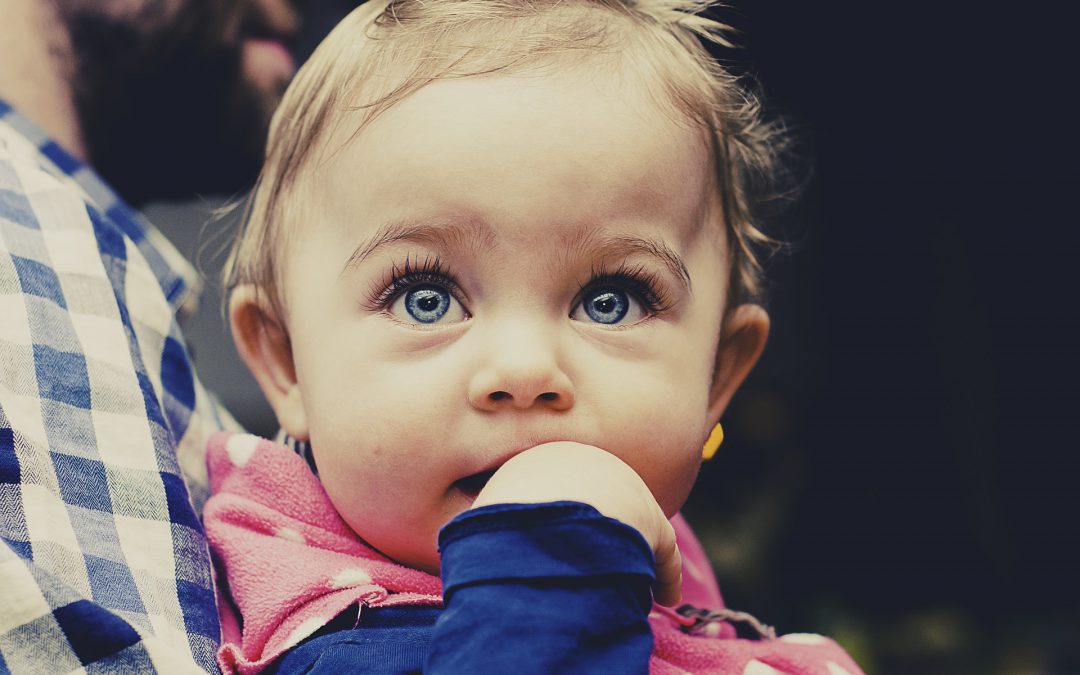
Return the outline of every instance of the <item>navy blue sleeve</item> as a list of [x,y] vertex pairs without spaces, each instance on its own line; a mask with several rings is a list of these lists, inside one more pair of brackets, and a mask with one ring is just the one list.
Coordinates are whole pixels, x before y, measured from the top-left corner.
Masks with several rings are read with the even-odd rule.
[[570,501],[539,505],[497,504],[466,512],[449,523],[440,533],[445,608],[435,625],[432,645],[423,671],[427,673],[513,672],[517,674],[578,672],[646,673],[653,640],[647,618],[651,603],[650,588],[654,579],[654,558],[650,547],[635,529],[600,514],[590,506]]
[[654,579],[654,559],[650,548],[638,531],[579,502],[556,502],[545,504],[507,504],[482,507],[458,516],[439,532],[445,608],[399,607],[363,609],[359,628],[352,628],[356,608],[283,656],[267,673],[295,673],[453,674],[464,673],[646,673],[653,643],[647,615],[651,605],[650,589]]

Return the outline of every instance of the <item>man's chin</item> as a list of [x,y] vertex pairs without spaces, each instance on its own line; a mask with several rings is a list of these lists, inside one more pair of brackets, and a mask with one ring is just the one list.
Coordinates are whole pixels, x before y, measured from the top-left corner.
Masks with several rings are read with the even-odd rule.
[[115,26],[103,21],[98,27],[84,25],[77,34],[75,94],[89,162],[126,200],[136,205],[155,200],[178,200],[200,195],[234,194],[252,186],[261,164],[269,118],[279,99],[282,87],[264,87],[246,77],[242,45],[207,44],[187,39],[147,36],[123,26]]

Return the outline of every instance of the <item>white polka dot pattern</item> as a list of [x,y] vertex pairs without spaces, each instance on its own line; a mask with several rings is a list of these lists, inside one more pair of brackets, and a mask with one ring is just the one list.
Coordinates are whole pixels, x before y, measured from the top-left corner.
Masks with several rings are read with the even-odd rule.
[[347,568],[339,572],[331,579],[330,584],[332,588],[346,588],[371,583],[372,579],[370,575],[362,569],[356,568]]
[[236,467],[244,467],[256,451],[260,439],[251,435],[235,435],[230,437],[227,443],[226,448],[229,458]]
[[778,670],[762,662],[752,658],[746,665],[743,671],[742,675],[782,675]]
[[305,538],[301,532],[291,527],[282,526],[275,529],[274,533],[275,537],[303,544],[307,543]]
[[787,643],[805,645],[817,645],[824,644],[827,640],[822,636],[817,634],[807,633],[794,633],[781,636],[780,640]]

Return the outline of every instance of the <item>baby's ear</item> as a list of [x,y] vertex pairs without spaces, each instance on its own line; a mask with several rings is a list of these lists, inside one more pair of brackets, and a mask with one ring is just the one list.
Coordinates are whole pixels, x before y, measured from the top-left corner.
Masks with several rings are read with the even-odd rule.
[[762,307],[752,304],[745,304],[737,307],[725,318],[715,364],[713,381],[709,401],[709,419],[713,422],[719,420],[735,392],[752,369],[764,349],[769,330],[769,317]]
[[305,411],[298,383],[287,330],[266,294],[253,285],[240,285],[230,295],[229,316],[233,338],[239,353],[256,380],[274,411],[280,426],[291,436],[299,440],[307,440],[309,436]]

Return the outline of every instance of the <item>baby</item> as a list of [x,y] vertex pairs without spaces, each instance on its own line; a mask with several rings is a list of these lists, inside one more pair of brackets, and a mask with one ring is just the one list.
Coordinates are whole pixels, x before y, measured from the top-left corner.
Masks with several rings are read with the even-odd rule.
[[758,296],[751,186],[772,168],[772,129],[760,120],[753,97],[707,55],[703,40],[720,41],[723,27],[692,12],[702,3],[667,0],[384,0],[359,7],[336,28],[297,75],[273,121],[265,166],[226,272],[234,339],[291,442],[308,461],[276,444],[241,436],[215,438],[208,453],[214,491],[204,518],[224,584],[222,670],[411,672],[610,671],[858,673],[858,668],[831,640],[806,634],[769,640],[736,640],[731,613],[660,609],[681,602],[683,554],[700,559],[696,542],[672,528],[725,408],[763,349],[769,326]]

